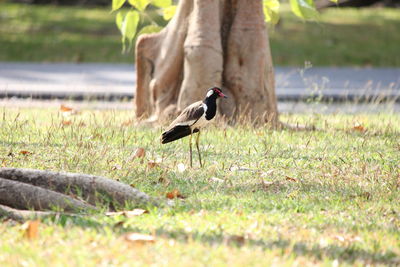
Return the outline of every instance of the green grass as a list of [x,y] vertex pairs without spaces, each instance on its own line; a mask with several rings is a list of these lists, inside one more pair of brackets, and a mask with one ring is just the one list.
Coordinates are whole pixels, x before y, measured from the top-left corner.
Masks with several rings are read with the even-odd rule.
[[[302,66],[307,62],[320,66],[400,66],[400,57],[398,51],[398,45],[400,41],[400,9],[330,9],[323,11],[318,22],[303,22],[293,16],[284,4],[282,11],[281,23],[271,33],[271,44],[274,63],[278,65],[287,65]],[[50,6],[37,6],[0,3],[0,61],[72,62],[133,62],[133,53],[127,54],[121,54],[121,36],[114,22],[114,15],[106,8],[85,8]]]
[[[163,198],[167,192],[177,188],[186,198],[175,201],[175,207],[151,209],[149,213],[135,218],[109,217],[98,214],[89,217],[75,218],[63,216],[45,219],[39,229],[39,237],[34,240],[24,239],[22,225],[8,221],[0,222],[0,265],[5,266],[56,266],[61,265],[88,266],[125,265],[129,266],[158,265],[170,266],[177,263],[181,266],[240,266],[293,265],[308,266],[312,264],[331,266],[338,263],[345,265],[400,265],[400,118],[399,114],[351,115],[284,115],[281,120],[293,123],[310,122],[319,128],[315,132],[298,132],[286,130],[274,131],[267,127],[255,128],[244,125],[232,127],[220,122],[216,128],[212,126],[202,134],[201,146],[206,165],[203,169],[196,167],[180,172],[176,169],[179,162],[187,165],[188,139],[165,145],[157,142],[162,129],[139,127],[125,123],[134,116],[129,111],[104,111],[84,110],[77,115],[66,118],[55,109],[2,109],[0,116],[0,161],[3,166],[82,172],[110,177],[135,186],[150,195]],[[156,243],[141,246],[132,244],[122,238],[127,231],[155,235]],[[146,149],[146,158],[143,162],[129,158],[138,146]],[[161,161],[159,167],[147,168],[147,161]],[[366,131],[357,131],[352,127],[357,123],[362,125]],[[62,120],[71,120],[71,125],[63,127]],[[31,155],[20,155],[21,150],[31,151]]]

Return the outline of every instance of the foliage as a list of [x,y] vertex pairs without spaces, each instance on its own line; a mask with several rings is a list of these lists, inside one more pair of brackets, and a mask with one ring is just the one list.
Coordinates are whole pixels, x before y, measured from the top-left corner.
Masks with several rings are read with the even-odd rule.
[[[124,15],[119,11],[116,16],[116,23],[122,34],[124,50],[127,41],[130,45],[138,32],[137,28],[138,22],[138,17],[146,15],[145,11],[148,6],[159,8],[163,13],[164,19],[168,21],[173,17],[177,6],[173,4],[171,0],[112,0],[112,11],[116,11],[122,8],[126,1],[131,7],[129,12]],[[293,13],[300,18],[309,20],[318,18],[318,11],[315,9],[314,0],[290,0]],[[279,14],[280,4],[279,0],[263,0],[263,10],[265,17],[265,21],[274,25],[279,21]],[[155,28],[154,32],[158,31],[160,28]],[[329,0],[336,3],[338,0]],[[120,25],[128,25],[124,28]],[[157,25],[153,20],[152,24]]]
[[2,266],[58,266],[163,265],[178,262],[182,265],[242,266],[295,265],[305,266],[314,265],[387,265],[398,266],[400,262],[400,207],[399,154],[400,118],[399,114],[317,115],[283,115],[281,119],[293,124],[311,122],[319,129],[311,132],[273,131],[267,127],[253,128],[245,124],[234,127],[221,123],[212,125],[202,133],[201,146],[206,164],[205,168],[187,168],[188,138],[163,146],[157,141],[162,130],[136,126],[131,111],[112,110],[5,108],[0,111],[0,164],[7,167],[20,167],[88,173],[110,177],[131,185],[153,196],[173,199],[175,206],[149,210],[145,213],[129,208],[130,212],[108,216],[100,213],[85,217],[55,216],[36,222],[21,224],[0,219],[0,257]]

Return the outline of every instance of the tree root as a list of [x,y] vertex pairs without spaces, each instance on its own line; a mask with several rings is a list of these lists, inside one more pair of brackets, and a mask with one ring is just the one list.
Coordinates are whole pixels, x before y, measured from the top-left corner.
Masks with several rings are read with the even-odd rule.
[[10,207],[21,209],[50,210],[57,208],[69,212],[77,212],[87,210],[95,210],[95,207],[82,201],[78,200],[66,195],[39,187],[28,184],[0,178],[0,204],[6,205]]
[[[11,219],[15,221],[23,222],[27,220],[31,220],[38,219],[50,216],[54,216],[62,213],[50,211],[44,211],[24,210],[20,210],[11,208],[7,206],[1,205],[0,206],[0,218],[5,217]],[[70,213],[63,213],[61,214],[65,214],[73,216],[76,216],[76,214]]]
[[[127,204],[138,206],[153,205],[158,206],[158,202],[146,194],[125,184],[103,177],[84,174],[65,173],[30,169],[10,168],[0,168],[0,205],[6,205],[1,207],[0,215],[21,220],[22,213],[31,215],[37,211],[43,211],[82,212],[98,211],[97,205],[106,206],[108,210],[115,210],[119,207],[123,207]],[[16,210],[13,209],[21,209],[26,211]]]

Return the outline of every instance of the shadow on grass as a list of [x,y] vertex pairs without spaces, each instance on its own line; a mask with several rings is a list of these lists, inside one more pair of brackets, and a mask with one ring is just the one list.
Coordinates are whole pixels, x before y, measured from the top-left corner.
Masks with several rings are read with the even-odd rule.
[[383,252],[383,251],[372,252],[356,246],[357,245],[340,246],[332,244],[333,245],[322,246],[316,243],[310,244],[303,242],[294,242],[289,239],[278,238],[276,239],[266,239],[248,238],[241,236],[232,236],[221,233],[207,234],[196,232],[186,233],[183,229],[174,231],[169,231],[159,227],[156,231],[156,235],[166,238],[172,238],[179,242],[185,243],[196,242],[200,242],[210,246],[219,245],[225,245],[235,247],[249,246],[250,247],[257,247],[266,250],[281,250],[282,253],[292,253],[297,256],[306,256],[321,260],[326,257],[332,260],[338,259],[337,260],[351,264],[360,261],[370,264],[388,264],[393,265],[400,264],[400,258],[392,251]]
[[[154,233],[158,238],[173,239],[179,243],[189,244],[193,242],[198,242],[208,246],[223,245],[231,247],[249,247],[260,248],[264,250],[280,250],[282,254],[294,254],[296,257],[301,256],[311,257],[317,260],[322,260],[325,258],[332,260],[338,260],[349,264],[353,264],[360,261],[366,264],[383,264],[396,265],[400,264],[400,257],[394,252],[390,250],[386,251],[370,251],[362,248],[354,244],[344,245],[342,246],[334,244],[323,246],[314,242],[311,244],[299,241],[295,242],[289,239],[279,238],[273,238],[269,239],[244,236],[232,235],[225,233],[220,229],[207,233],[198,232],[198,231],[187,232],[183,229],[169,230],[160,227],[155,229]],[[110,228],[118,235],[122,235],[129,232],[143,232],[142,228],[135,226],[126,226],[122,227],[124,221],[111,220],[100,222],[95,218],[75,216],[63,216],[48,218],[44,221],[56,223],[62,226],[73,225],[85,228],[93,228],[101,233],[105,227]]]

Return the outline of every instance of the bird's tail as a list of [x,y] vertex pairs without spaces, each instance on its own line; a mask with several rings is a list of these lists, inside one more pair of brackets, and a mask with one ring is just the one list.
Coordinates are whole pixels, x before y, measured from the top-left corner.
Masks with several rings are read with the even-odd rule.
[[176,126],[167,131],[163,132],[161,138],[161,143],[163,144],[171,142],[189,135],[191,134],[191,130],[189,126],[181,125],[177,125],[179,126]]

